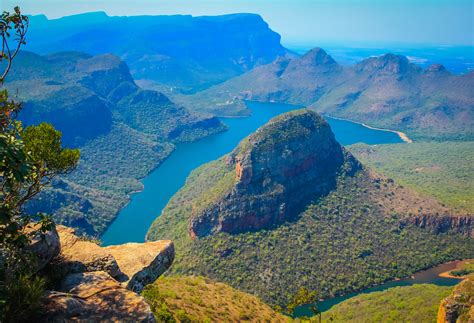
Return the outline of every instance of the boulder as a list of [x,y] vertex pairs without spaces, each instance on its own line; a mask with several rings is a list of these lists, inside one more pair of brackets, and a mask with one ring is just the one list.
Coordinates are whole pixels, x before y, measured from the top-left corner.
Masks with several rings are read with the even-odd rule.
[[103,271],[79,273],[69,275],[62,281],[60,291],[48,292],[44,298],[42,316],[37,320],[45,322],[84,321],[92,322],[103,321],[155,322],[154,317],[148,304],[146,303],[144,298],[125,288],[107,273]]
[[[48,263],[60,253],[60,241],[57,230],[53,227],[51,230],[45,233],[38,233],[33,236],[27,249],[36,256],[36,265],[34,269],[34,273],[38,271],[45,267]],[[25,229],[25,233],[29,234],[34,231],[39,229],[39,225],[36,223],[28,225]]]
[[108,273],[113,277],[119,276],[120,272],[118,265],[114,257],[107,250],[92,242],[84,240],[75,235],[75,230],[71,228],[63,226],[57,226],[61,245],[61,257],[62,257],[60,265],[62,270],[66,273],[76,273],[98,271],[104,271]]
[[115,278],[129,289],[138,293],[148,284],[152,283],[170,267],[174,259],[175,252],[173,242],[169,240],[162,240],[158,241],[141,243],[129,243],[120,245],[104,247],[106,251],[111,253],[118,263],[122,275]]

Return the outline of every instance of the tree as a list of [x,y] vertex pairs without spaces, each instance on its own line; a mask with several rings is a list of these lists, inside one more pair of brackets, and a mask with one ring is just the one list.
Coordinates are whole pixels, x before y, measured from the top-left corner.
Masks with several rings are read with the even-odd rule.
[[[23,320],[38,305],[44,283],[31,269],[33,260],[26,248],[31,238],[41,236],[53,228],[54,224],[49,217],[43,214],[27,215],[23,209],[25,204],[45,188],[55,177],[72,171],[77,165],[79,158],[79,151],[74,149],[63,149],[61,143],[61,133],[51,125],[44,123],[24,129],[17,117],[22,105],[10,99],[6,89],[0,89],[0,306],[1,312],[0,321],[11,320]],[[2,45],[0,56],[0,88],[11,69],[13,61],[20,49],[26,42],[25,37],[29,25],[28,18],[22,14],[19,8],[15,7],[13,13],[3,12],[0,19],[0,34]],[[35,230],[25,231],[26,226],[36,220]]]
[[318,307],[316,303],[318,299],[317,296],[317,292],[315,291],[310,292],[306,288],[302,287],[292,299],[287,306],[287,313],[293,314],[296,308],[302,305],[309,305],[309,308],[315,317],[317,314],[319,318],[319,322],[321,322],[321,312]]
[[[0,53],[1,59],[6,61],[7,64],[0,76],[0,86],[3,83],[12,66],[12,62],[18,53],[22,45],[26,44],[26,34],[28,30],[29,23],[28,16],[22,15],[19,7],[15,7],[12,14],[6,11],[3,12],[0,19],[0,35],[2,43],[2,49]],[[12,31],[15,37],[13,44],[10,42],[12,34]]]

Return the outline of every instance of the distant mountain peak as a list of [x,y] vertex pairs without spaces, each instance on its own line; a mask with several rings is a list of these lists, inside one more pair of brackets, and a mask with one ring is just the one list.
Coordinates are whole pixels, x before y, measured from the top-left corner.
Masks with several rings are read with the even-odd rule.
[[411,64],[407,57],[401,55],[397,55],[390,53],[388,53],[383,55],[366,59],[356,65],[356,70],[361,71],[374,71],[378,70],[387,72],[395,74],[403,73],[409,70]]
[[60,19],[66,19],[71,20],[80,19],[80,20],[84,19],[88,19],[95,18],[93,19],[102,18],[109,18],[109,17],[105,11],[95,11],[93,12],[88,12],[76,14],[59,18]]
[[449,73],[447,69],[446,69],[444,65],[440,64],[433,64],[426,68],[425,72],[428,74],[446,73]]
[[301,57],[301,61],[309,63],[315,65],[328,65],[337,64],[335,60],[325,51],[321,48],[317,47],[312,49],[306,53]]

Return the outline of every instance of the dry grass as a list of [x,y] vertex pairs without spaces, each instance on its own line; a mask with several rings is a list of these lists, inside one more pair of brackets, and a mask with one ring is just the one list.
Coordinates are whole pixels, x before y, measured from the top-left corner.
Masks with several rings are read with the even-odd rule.
[[288,322],[290,319],[276,312],[270,307],[254,296],[237,290],[225,284],[216,282],[204,277],[198,276],[169,276],[160,278],[152,285],[148,286],[144,294],[147,299],[152,295],[159,295],[176,321],[223,322]]

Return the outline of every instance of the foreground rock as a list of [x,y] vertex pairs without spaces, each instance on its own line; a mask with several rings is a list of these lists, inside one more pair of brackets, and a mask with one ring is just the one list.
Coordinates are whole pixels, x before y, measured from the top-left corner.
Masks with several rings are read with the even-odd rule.
[[155,322],[154,318],[149,306],[142,297],[126,289],[118,282],[111,277],[108,273],[101,271],[94,272],[71,274],[66,277],[62,283],[60,291],[51,292],[46,295],[44,305],[44,316],[40,319],[45,322],[82,321],[122,321],[145,322]]
[[121,274],[117,279],[122,282],[124,286],[133,291],[140,293],[145,286],[153,282],[167,270],[171,265],[174,259],[175,252],[173,242],[169,240],[163,240],[154,242],[138,243],[129,243],[121,245],[111,246],[104,248],[104,250],[111,253],[116,260],[120,268]]
[[[52,228],[52,229],[45,233],[36,233],[31,239],[31,241],[28,247],[28,250],[35,255],[36,263],[36,267],[33,272],[37,272],[46,266],[49,262],[59,254],[60,250],[60,241],[58,233],[56,228]],[[28,225],[25,229],[25,233],[28,234],[40,229],[39,228],[38,224],[32,224]]]
[[454,322],[463,323],[474,322],[474,275],[471,275],[456,286],[450,296],[443,300],[439,308],[437,322],[440,323],[456,323]]
[[[58,257],[53,259],[49,254],[42,258],[45,264],[49,263],[46,271],[50,274],[49,280],[57,287],[55,291],[48,291],[44,297],[41,313],[36,321],[53,322],[76,321],[117,321],[154,322],[154,318],[149,305],[145,301],[138,293],[148,284],[153,282],[170,267],[174,259],[174,247],[172,242],[168,240],[142,243],[135,243],[106,247],[105,248],[77,236],[73,229],[63,226],[59,226],[52,233],[52,237],[56,235],[57,247],[53,244],[53,250]],[[47,249],[43,244],[39,244],[35,247],[39,250]]]
[[65,272],[70,273],[77,273],[95,271],[105,271],[113,277],[119,276],[120,272],[118,265],[114,257],[105,249],[90,241],[81,240],[78,236],[75,235],[75,230],[71,228],[63,226],[57,226],[61,244],[61,255],[62,257],[60,265]]

